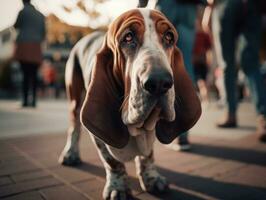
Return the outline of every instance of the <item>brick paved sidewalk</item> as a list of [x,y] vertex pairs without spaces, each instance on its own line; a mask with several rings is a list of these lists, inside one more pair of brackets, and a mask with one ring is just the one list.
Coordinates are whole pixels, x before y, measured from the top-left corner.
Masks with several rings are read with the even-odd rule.
[[[171,184],[171,190],[166,194],[159,196],[153,196],[141,191],[134,172],[135,171],[133,162],[126,165],[131,177],[131,183],[135,196],[141,199],[260,199],[266,199],[266,149],[265,145],[258,143],[255,136],[249,136],[236,142],[230,142],[226,140],[211,139],[206,137],[192,137],[193,149],[191,152],[175,152],[164,147],[163,145],[156,143],[155,148],[156,163],[161,173],[167,177]],[[50,135],[34,136],[12,139],[0,140],[0,198],[7,199],[74,199],[101,199],[101,195],[104,185],[105,175],[103,167],[98,157],[95,149],[88,136],[83,134],[81,142],[81,156],[84,162],[81,166],[75,168],[69,167],[65,167],[58,165],[57,160],[60,152],[64,146],[65,138],[65,134],[59,134],[55,135]]]
[[[266,145],[259,143],[257,139],[258,135],[252,133],[254,130],[255,120],[247,105],[241,108],[240,125],[240,129],[221,131],[216,129],[212,126],[215,115],[218,111],[214,109],[209,112],[205,110],[201,120],[192,131],[191,138],[193,149],[189,152],[175,152],[158,143],[155,144],[155,155],[156,163],[160,172],[167,177],[170,183],[170,191],[164,195],[156,196],[142,192],[135,174],[135,170],[134,163],[128,163],[127,167],[130,177],[130,184],[134,191],[134,195],[139,199],[211,199],[256,199],[261,200],[266,199]],[[96,151],[87,134],[82,134],[81,143],[81,157],[83,161],[82,165],[76,168],[60,166],[57,162],[60,153],[64,145],[66,137],[63,130],[56,134],[41,134],[11,138],[0,139],[0,199],[23,199],[27,200],[34,199],[46,199],[51,200],[72,199],[76,200],[83,199],[101,199],[101,195],[105,181],[105,173],[102,164],[97,155]],[[30,112],[34,112],[33,117],[46,108],[40,106],[39,110]],[[15,126],[16,123],[11,116],[9,127]],[[30,115],[25,111],[15,111],[22,115]]]

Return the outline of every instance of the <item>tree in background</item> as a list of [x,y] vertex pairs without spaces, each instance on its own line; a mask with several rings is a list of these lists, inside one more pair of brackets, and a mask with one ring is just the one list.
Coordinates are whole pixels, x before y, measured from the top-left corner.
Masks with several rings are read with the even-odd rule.
[[[101,14],[97,11],[96,7],[99,3],[100,4],[104,3],[110,0],[93,0],[89,2],[88,0],[78,0],[75,5],[74,5],[70,7],[65,6],[67,5],[62,5],[62,6],[66,12],[71,12],[75,9],[79,9],[82,12],[88,15],[90,18],[95,19],[99,17],[100,15]],[[90,6],[87,5],[90,3]]]

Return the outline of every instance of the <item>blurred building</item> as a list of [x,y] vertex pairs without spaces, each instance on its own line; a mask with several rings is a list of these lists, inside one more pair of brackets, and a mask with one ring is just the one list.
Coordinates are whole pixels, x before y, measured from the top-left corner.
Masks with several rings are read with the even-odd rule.
[[62,21],[56,16],[53,14],[51,14],[46,17],[47,41],[47,48],[45,52],[45,56],[49,57],[53,57],[53,56],[56,52],[60,52],[62,57],[65,58],[68,56],[70,50],[77,41],[84,36],[94,31],[94,30],[88,27],[84,27],[68,25],[68,24]]
[[11,69],[11,59],[13,55],[14,49],[14,42],[16,37],[16,33],[13,27],[10,27],[0,31],[0,97],[4,97],[8,96],[7,92],[5,92],[1,89],[4,88],[8,91],[11,91],[12,89],[12,79],[11,74],[12,76]]
[[46,17],[46,27],[47,31],[46,40],[46,48],[44,52],[44,59],[49,60],[54,67],[57,75],[56,86],[58,91],[64,89],[64,78],[65,64],[68,58],[70,52],[72,48],[76,43],[79,39],[92,32],[96,30],[89,27],[85,27],[77,26],[70,25],[61,20],[54,14],[51,14]]
[[5,29],[1,31],[0,32],[0,62],[10,59],[12,57],[14,49],[14,43],[16,35],[15,31],[13,27],[10,27]]

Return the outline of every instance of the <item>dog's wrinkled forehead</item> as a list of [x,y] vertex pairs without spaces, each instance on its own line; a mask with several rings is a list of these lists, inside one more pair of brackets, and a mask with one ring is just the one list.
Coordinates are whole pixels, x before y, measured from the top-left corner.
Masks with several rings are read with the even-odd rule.
[[116,47],[117,46],[119,41],[118,40],[121,35],[125,30],[125,29],[130,27],[131,28],[135,29],[141,42],[143,42],[145,32],[154,29],[155,33],[159,36],[159,38],[163,35],[165,31],[171,29],[174,35],[175,43],[177,40],[177,33],[174,27],[164,15],[160,12],[155,10],[147,9],[134,9],[124,13],[111,23],[108,29],[108,34],[107,32],[108,40],[108,46],[112,48],[112,49]]

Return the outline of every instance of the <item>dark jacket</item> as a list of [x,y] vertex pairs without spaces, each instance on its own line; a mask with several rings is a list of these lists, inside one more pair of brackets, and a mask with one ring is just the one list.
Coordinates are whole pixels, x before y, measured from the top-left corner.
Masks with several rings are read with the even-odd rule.
[[26,3],[24,7],[19,13],[16,21],[14,26],[18,31],[17,43],[24,42],[35,42],[40,43],[44,40],[45,36],[45,17],[30,4]]

